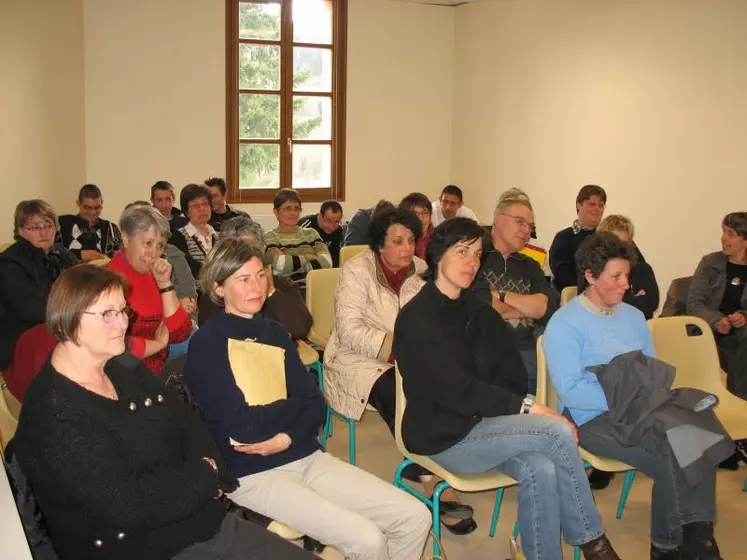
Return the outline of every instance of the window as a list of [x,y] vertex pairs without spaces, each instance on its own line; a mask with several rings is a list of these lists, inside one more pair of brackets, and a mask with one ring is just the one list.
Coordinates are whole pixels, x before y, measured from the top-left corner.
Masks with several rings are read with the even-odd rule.
[[304,201],[320,201],[330,198],[344,200],[346,0],[227,0],[228,39],[227,56],[227,175],[230,188],[229,201],[238,203],[271,201],[279,188],[290,187],[300,190]]

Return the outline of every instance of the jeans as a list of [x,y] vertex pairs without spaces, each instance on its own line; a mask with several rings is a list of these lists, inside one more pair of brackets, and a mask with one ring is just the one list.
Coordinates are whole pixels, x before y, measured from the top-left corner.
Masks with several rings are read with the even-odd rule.
[[536,394],[537,384],[537,352],[535,348],[531,349],[521,350],[520,351],[528,376],[528,393],[534,395]]
[[174,343],[168,345],[168,349],[169,353],[166,361],[168,362],[174,359],[187,354],[190,340],[192,336],[197,329],[194,326],[188,337],[182,342]]
[[605,413],[580,426],[579,433],[580,444],[590,452],[600,456],[618,460],[633,466],[653,479],[651,517],[651,540],[658,547],[664,549],[674,548],[682,543],[682,525],[698,521],[714,522],[715,517],[715,487],[716,469],[710,478],[703,480],[696,486],[689,486],[681,469],[665,437],[657,437],[652,430],[644,434],[639,444],[633,447],[624,447],[616,441],[612,434],[609,421],[609,414]]
[[494,468],[519,481],[518,516],[524,552],[529,560],[558,560],[562,558],[560,539],[562,535],[570,545],[586,544],[604,534],[601,518],[595,506],[582,461],[570,427],[559,420],[535,415],[509,415],[482,419],[462,441],[430,458],[456,474],[478,474]]

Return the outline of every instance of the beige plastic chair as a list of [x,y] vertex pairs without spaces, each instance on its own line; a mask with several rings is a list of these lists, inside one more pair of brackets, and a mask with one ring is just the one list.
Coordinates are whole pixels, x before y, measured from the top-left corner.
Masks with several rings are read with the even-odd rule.
[[[441,492],[449,486],[460,492],[480,492],[498,489],[499,495],[497,496],[489,533],[491,537],[494,536],[502,499],[503,489],[517,484],[515,480],[497,470],[493,469],[481,474],[469,475],[457,475],[447,470],[427,456],[419,455],[409,452],[406,448],[402,438],[402,421],[407,402],[403,389],[402,378],[395,363],[396,390],[395,438],[398,450],[405,457],[406,461],[400,465],[395,476],[394,485],[413,495],[425,503],[431,508],[433,515],[433,533],[440,539],[439,499]],[[425,468],[445,481],[436,486],[433,497],[426,497],[402,480],[401,473],[410,461]],[[439,554],[437,539],[434,539],[434,554]]]
[[346,262],[356,255],[368,249],[368,245],[351,245],[347,246],[343,246],[340,251],[339,262],[339,267],[342,268]]
[[290,527],[273,520],[268,526],[267,530],[287,540],[297,540],[303,538],[303,533],[300,532]]
[[[0,393],[0,457],[8,443],[15,434],[18,424],[17,415],[13,414],[9,405],[10,400],[18,402],[9,392],[2,376],[0,376],[0,385],[3,389]],[[20,404],[17,404],[18,410],[20,410]]]
[[105,258],[93,260],[88,262],[88,264],[95,266],[101,266],[101,267],[105,266],[109,263],[111,259],[107,257],[103,257]]
[[0,253],[4,252],[7,249],[15,243],[16,242],[8,242],[0,244]]
[[[673,365],[677,369],[673,387],[693,387],[712,393],[718,397],[719,403],[715,409],[716,414],[733,439],[747,439],[747,402],[730,393],[721,382],[721,372],[716,344],[711,327],[702,319],[691,316],[658,317],[648,321],[658,359]],[[698,327],[702,334],[695,336],[688,336],[688,326]]]
[[561,291],[560,300],[560,307],[565,306],[567,303],[578,295],[578,288],[574,286],[568,286]]
[[305,367],[309,367],[315,364],[319,361],[319,353],[305,342],[298,340],[297,343],[297,347],[301,361]]
[[340,269],[336,268],[313,270],[306,275],[306,304],[312,317],[313,323],[307,338],[312,342],[322,347],[326,346],[330,338],[334,322],[334,300],[339,279]]
[[[618,505],[617,518],[621,518],[635,474],[635,468],[623,462],[598,456],[579,446],[579,454],[585,462],[596,469],[608,472],[627,472],[626,478]],[[558,397],[553,385],[549,381],[547,364],[542,345],[543,336],[539,336],[537,343],[537,401],[554,410],[558,410]]]

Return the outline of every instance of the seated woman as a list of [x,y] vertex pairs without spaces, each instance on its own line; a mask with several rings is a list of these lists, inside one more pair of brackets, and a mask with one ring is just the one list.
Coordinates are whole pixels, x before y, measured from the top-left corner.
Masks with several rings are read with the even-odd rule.
[[82,265],[71,268],[60,277],[49,295],[47,326],[58,342],[51,356],[27,392],[14,442],[20,465],[33,490],[49,528],[54,549],[61,560],[105,558],[109,560],[153,559],[204,560],[215,558],[311,558],[302,550],[226,511],[218,496],[237,487],[205,425],[150,373],[140,361],[125,353],[125,336],[131,311],[125,299],[126,280],[109,269]]
[[185,341],[192,331],[191,319],[180,303],[171,279],[172,266],[162,255],[170,234],[168,221],[152,206],[133,205],[125,210],[120,219],[122,234],[123,248],[117,252],[107,266],[125,277],[130,284],[126,294],[128,303],[133,309],[134,313],[128,332],[128,350],[143,361],[156,374],[160,372],[168,356],[168,345]]
[[[425,263],[413,255],[422,230],[418,219],[412,212],[402,209],[388,208],[375,212],[369,230],[370,248],[348,261],[342,269],[335,299],[335,317],[334,326],[324,354],[324,388],[328,402],[334,411],[359,421],[368,403],[378,411],[394,436],[395,422],[395,395],[394,355],[392,351],[394,325],[399,311],[425,284],[419,275],[426,269]],[[472,517],[472,508],[460,503],[453,489],[448,489],[442,496],[442,522],[452,533],[461,535],[470,533],[478,527]],[[431,494],[438,481],[429,471],[413,464],[408,467],[403,474],[406,479],[424,484],[427,493]]]
[[[312,324],[312,318],[299,288],[291,280],[284,276],[272,274],[271,267],[267,265],[267,292],[265,301],[262,311],[264,317],[278,322],[285,327],[293,340],[301,339],[307,336]],[[264,253],[266,248],[262,226],[247,216],[238,216],[222,223],[221,238],[243,238],[258,246]],[[215,314],[216,306],[209,297],[202,297],[199,304],[199,324],[201,325]]]
[[527,392],[528,377],[512,329],[490,305],[477,298],[469,288],[480,266],[485,229],[469,218],[453,218],[435,228],[427,249],[427,284],[399,313],[394,332],[394,347],[407,401],[402,426],[403,441],[411,452],[428,456],[448,470],[461,474],[477,474],[496,468],[519,482],[518,515],[524,552],[529,559],[562,559],[561,534],[569,544],[580,545],[586,559],[619,560],[606,537],[588,485],[575,440],[575,430],[570,422],[552,410],[535,402]]
[[301,198],[294,189],[285,188],[280,190],[273,200],[274,213],[278,221],[278,227],[268,232],[265,237],[267,256],[275,273],[289,277],[300,289],[305,295],[305,278],[310,270],[332,267],[332,258],[327,247],[316,231],[310,228],[302,228],[297,225],[301,211]]
[[686,305],[687,313],[701,318],[710,324],[716,339],[722,369],[727,372],[728,388],[734,389],[738,367],[731,362],[747,339],[747,291],[744,287],[747,283],[747,212],[735,212],[726,215],[722,222],[721,251],[711,253],[703,257],[697,267],[690,286]]
[[341,552],[344,557],[365,560],[415,560],[420,558],[430,526],[428,510],[415,499],[374,476],[335,458],[321,450],[316,437],[325,414],[324,400],[315,383],[302,364],[295,346],[282,326],[259,315],[266,297],[268,276],[263,260],[264,253],[254,244],[245,239],[226,238],[219,241],[203,266],[200,282],[203,293],[208,294],[221,309],[196,332],[191,342],[185,372],[185,380],[227,461],[231,473],[240,479],[240,488],[229,495],[233,501],[287,525]]
[[183,188],[180,194],[180,200],[181,208],[188,220],[188,224],[174,230],[171,243],[184,253],[194,278],[198,278],[200,269],[206,257],[218,239],[218,234],[209,223],[211,216],[211,196],[207,185],[189,184]]
[[630,263],[634,258],[634,248],[610,233],[598,233],[584,240],[576,254],[576,261],[583,277],[583,292],[552,316],[545,333],[543,343],[550,375],[560,401],[578,427],[580,444],[594,454],[618,460],[633,466],[653,478],[651,522],[651,559],[676,559],[719,560],[718,547],[713,535],[713,524],[715,513],[715,469],[709,471],[697,485],[689,485],[667,439],[655,437],[655,430],[648,430],[637,445],[623,447],[613,435],[607,398],[596,375],[589,370],[592,365],[609,364],[614,357],[640,349],[646,356],[655,357],[653,342],[645,319],[640,311],[622,301],[629,288]]
[[[643,260],[637,258],[631,267],[629,283],[630,287],[623,298],[624,302],[640,310],[647,320],[652,318],[659,305],[659,288],[652,267]],[[607,232],[615,234],[621,241],[632,244],[635,230],[632,221],[627,217],[620,215],[609,215],[602,220],[597,228],[596,232]]]
[[41,200],[24,200],[17,205],[14,216],[14,243],[0,254],[0,370],[7,370],[5,377],[12,393],[21,401],[31,380],[48,356],[54,343],[44,329],[38,328],[27,335],[28,342],[23,353],[14,360],[14,350],[21,335],[33,327],[44,323],[47,300],[52,284],[62,272],[79,261],[70,251],[54,243],[58,222],[57,215],[49,204]]
[[425,259],[425,252],[432,232],[434,228],[431,222],[432,204],[427,196],[421,193],[415,192],[409,194],[403,198],[399,205],[400,208],[413,212],[418,218],[421,224],[421,235],[417,243],[415,254],[421,259]]

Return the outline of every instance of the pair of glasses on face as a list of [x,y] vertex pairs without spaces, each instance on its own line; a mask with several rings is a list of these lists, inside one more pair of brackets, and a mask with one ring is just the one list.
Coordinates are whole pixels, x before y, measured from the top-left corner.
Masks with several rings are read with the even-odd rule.
[[429,217],[431,215],[431,211],[429,210],[413,210],[413,213],[419,218]]
[[84,314],[96,316],[100,317],[105,323],[110,324],[118,320],[120,316],[124,316],[127,321],[131,320],[134,314],[132,307],[126,306],[119,310],[111,309],[100,312],[93,312],[85,311]]
[[28,225],[23,227],[26,231],[32,233],[37,234],[43,232],[51,231],[56,229],[55,225],[51,223],[48,223],[43,225]]
[[504,215],[513,219],[520,228],[525,228],[530,230],[530,232],[535,230],[535,224],[526,220],[522,217],[506,213],[501,213]]

